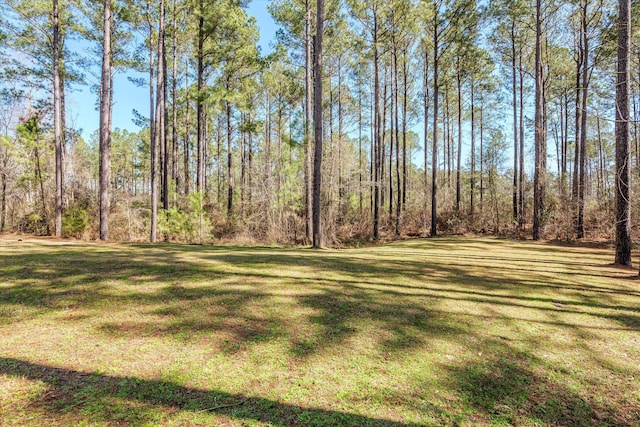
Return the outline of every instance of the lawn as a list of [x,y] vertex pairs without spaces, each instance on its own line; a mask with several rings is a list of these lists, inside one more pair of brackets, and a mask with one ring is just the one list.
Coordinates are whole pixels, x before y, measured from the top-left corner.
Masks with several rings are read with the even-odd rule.
[[373,425],[640,425],[640,281],[634,279],[638,271],[612,266],[613,250],[493,239],[451,238],[407,241],[373,248],[314,251],[309,249],[223,246],[113,244],[40,240],[0,239],[0,425],[74,425]]

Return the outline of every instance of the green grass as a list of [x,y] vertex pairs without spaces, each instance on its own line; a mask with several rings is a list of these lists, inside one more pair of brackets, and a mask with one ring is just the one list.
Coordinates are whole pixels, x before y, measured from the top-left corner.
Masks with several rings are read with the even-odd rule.
[[56,241],[0,241],[0,425],[328,425],[640,425],[640,282],[633,278],[638,272],[610,265],[613,251],[491,239],[441,238],[403,242],[375,248],[319,251],[295,249],[167,245],[106,244]]

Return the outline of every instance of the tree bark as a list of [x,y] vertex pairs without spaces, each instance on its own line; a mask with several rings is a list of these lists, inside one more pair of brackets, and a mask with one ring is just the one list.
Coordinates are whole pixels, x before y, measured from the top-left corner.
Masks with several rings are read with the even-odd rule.
[[439,48],[438,15],[437,10],[434,20],[433,42],[434,44],[433,59],[433,111],[433,129],[432,158],[432,181],[431,204],[431,236],[434,237],[437,235],[437,172],[438,166],[437,162],[438,130],[439,86],[438,82],[439,62]]
[[542,28],[541,5],[542,0],[536,0],[536,19],[535,72],[535,159],[534,182],[534,207],[533,230],[533,240],[540,240],[545,204],[546,176],[546,139],[544,93],[544,71],[542,63],[542,51],[543,37]]
[[[476,165],[475,142],[475,82],[472,74],[470,83],[471,87],[470,101],[471,117],[471,146],[470,183],[470,213],[472,228],[474,227],[475,202],[474,198],[475,192],[475,169]],[[514,132],[516,128],[514,124]],[[514,97],[515,95],[515,88],[514,90]]]
[[458,130],[457,141],[457,155],[456,178],[456,204],[455,206],[456,214],[459,214],[460,210],[461,192],[461,166],[462,132],[462,71],[460,68],[460,59],[458,56],[457,77],[456,75],[457,85],[457,105],[458,109],[457,114],[457,126]]
[[157,236],[157,209],[158,203],[157,162],[158,152],[157,154],[156,132],[155,109],[156,109],[155,100],[154,80],[155,72],[154,65],[153,30],[153,26],[150,9],[151,1],[147,0],[146,6],[147,8],[147,21],[149,28],[149,90],[150,102],[149,135],[150,141],[150,171],[151,201],[151,213],[150,236],[150,241],[155,243]]
[[203,102],[204,74],[204,0],[199,0],[198,34],[197,47],[197,190],[200,194],[200,198],[202,202],[202,194],[205,190],[204,185],[204,138],[205,114]]
[[631,0],[619,0],[618,47],[617,79],[616,90],[616,119],[615,124],[616,146],[616,226],[615,263],[623,265],[631,265],[631,244],[630,197],[630,150],[629,117],[630,67],[631,18],[630,12]]
[[190,108],[189,85],[188,81],[189,71],[189,63],[188,58],[185,61],[185,124],[184,145],[183,149],[184,153],[184,194],[188,197],[190,190],[190,115]]
[[304,162],[305,180],[306,230],[306,236],[307,242],[312,242],[313,236],[312,179],[312,106],[312,51],[311,38],[312,28],[311,15],[312,13],[310,0],[306,0],[305,7],[306,7],[305,30],[305,158]]
[[109,189],[111,178],[110,162],[111,148],[110,122],[111,86],[111,0],[103,0],[103,52],[100,95],[100,130],[99,153],[100,158],[99,165],[99,193],[100,239],[104,241],[108,240],[108,221],[110,204],[109,195]]
[[323,74],[322,51],[324,20],[324,0],[317,0],[316,11],[316,33],[314,51],[314,135],[315,139],[314,156],[313,202],[313,248],[321,248],[323,244],[323,240],[321,218],[321,190],[322,168],[323,142],[323,111],[322,107],[323,95]]
[[55,180],[56,184],[54,226],[56,236],[61,238],[62,234],[63,187],[63,133],[61,117],[61,91],[60,68],[60,47],[59,24],[59,17],[58,0],[53,0],[53,84],[54,106],[54,128],[55,150]]
[[[232,152],[232,130],[231,117],[232,111],[231,104],[227,99],[226,104],[226,114],[227,136],[227,179],[228,183],[227,206],[227,215],[230,219],[233,215],[234,208],[233,205],[233,199],[234,185],[232,163],[233,159]],[[229,90],[229,83],[227,80],[227,90]]]
[[177,46],[178,42],[177,37],[178,30],[177,25],[177,4],[176,0],[173,0],[173,9],[172,24],[173,28],[172,59],[172,162],[172,178],[174,182],[176,196],[180,189],[179,162],[178,155],[179,151],[178,134],[178,111],[177,107],[178,103],[177,88],[178,63],[177,56]]
[[373,144],[374,146],[373,155],[373,203],[373,240],[378,242],[379,238],[380,191],[381,178],[381,125],[382,119],[380,105],[380,73],[378,39],[378,16],[376,6],[374,6],[373,13],[374,22],[373,37],[374,61],[374,132]]
[[586,175],[587,137],[587,118],[588,96],[589,74],[589,47],[587,29],[587,13],[588,1],[584,1],[582,8],[582,38],[583,60],[582,85],[581,115],[580,138],[580,165],[579,178],[578,209],[577,232],[577,239],[583,239],[585,234],[584,225],[584,214]]
[[519,222],[518,195],[519,191],[518,184],[519,184],[518,165],[519,158],[518,153],[519,149],[518,140],[517,102],[517,89],[516,66],[516,45],[515,36],[516,24],[515,18],[511,25],[511,42],[512,64],[512,96],[513,118],[513,126],[514,156],[513,163],[514,167],[513,172],[512,198],[513,208],[513,222]]

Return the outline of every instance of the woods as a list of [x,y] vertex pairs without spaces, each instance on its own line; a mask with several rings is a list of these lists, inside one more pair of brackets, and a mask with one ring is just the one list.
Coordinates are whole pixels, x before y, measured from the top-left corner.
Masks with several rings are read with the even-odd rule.
[[[329,246],[410,236],[489,232],[536,239],[587,239],[616,241],[616,262],[630,265],[631,219],[638,214],[633,196],[640,170],[640,58],[635,25],[638,5],[607,1],[495,1],[479,4],[472,0],[366,2],[358,0],[273,0],[267,8],[280,29],[268,50],[259,46],[260,22],[249,15],[245,2],[107,0],[100,2],[3,0],[0,38],[2,98],[0,164],[2,230],[97,239],[208,242],[224,240]],[[113,79],[119,72],[149,91],[148,113],[133,111],[130,129],[112,128],[114,110],[130,108],[112,100],[119,90]],[[68,120],[68,92],[84,85],[93,86],[101,121],[95,134]]]

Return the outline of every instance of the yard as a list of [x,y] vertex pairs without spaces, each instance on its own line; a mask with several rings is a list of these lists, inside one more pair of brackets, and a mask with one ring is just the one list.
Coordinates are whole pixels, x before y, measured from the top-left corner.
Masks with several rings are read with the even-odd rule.
[[124,244],[5,238],[0,241],[0,425],[327,425],[640,425],[640,285],[636,271],[612,265],[613,250],[507,240],[451,237],[408,241],[377,247],[341,250],[222,246]]

